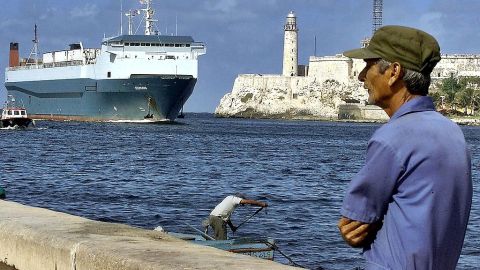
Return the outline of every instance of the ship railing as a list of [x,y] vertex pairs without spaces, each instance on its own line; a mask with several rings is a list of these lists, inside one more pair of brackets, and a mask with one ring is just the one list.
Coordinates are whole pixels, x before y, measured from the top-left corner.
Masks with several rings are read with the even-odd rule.
[[191,48],[194,49],[203,49],[205,48],[205,44],[201,42],[195,42],[191,44]]
[[[39,69],[46,68],[61,67],[74,66],[78,66],[83,65],[83,61],[81,60],[75,60],[73,61],[57,62],[53,63],[49,63],[39,64],[38,66],[34,65],[17,66],[8,68],[9,71],[24,70]],[[94,64],[95,62],[93,61],[89,61],[85,64]]]
[[9,71],[24,70],[38,69],[43,68],[43,65],[41,64],[37,65],[39,66],[32,64],[34,65],[25,65],[12,67],[8,67],[8,69]]
[[57,62],[53,63],[45,63],[44,66],[46,68],[60,67],[75,66],[83,65],[83,61],[81,60],[74,60],[72,61]]

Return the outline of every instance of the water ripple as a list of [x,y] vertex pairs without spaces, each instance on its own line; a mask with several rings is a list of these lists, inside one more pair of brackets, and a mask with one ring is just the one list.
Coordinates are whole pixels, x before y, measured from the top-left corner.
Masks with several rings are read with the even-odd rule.
[[[243,192],[252,198],[267,201],[270,205],[242,227],[234,236],[269,236],[275,238],[280,249],[298,263],[313,269],[352,269],[363,266],[360,253],[347,246],[339,236],[336,225],[346,185],[363,164],[367,140],[379,125],[319,122],[227,119],[216,119],[210,116],[187,116],[181,125],[147,125],[128,123],[38,122],[36,130],[0,130],[1,155],[0,186],[5,187],[10,200],[103,221],[122,223],[152,229],[159,225],[171,231],[187,231],[186,223],[200,228],[200,224],[212,208],[228,194]],[[480,239],[479,169],[480,165],[480,129],[476,127],[462,127],[473,154],[474,197],[471,216],[463,251],[457,269],[473,269],[478,266]],[[253,213],[255,208],[246,206],[238,208],[233,217],[233,222],[237,224]],[[276,261],[289,263],[284,257],[277,256]]]

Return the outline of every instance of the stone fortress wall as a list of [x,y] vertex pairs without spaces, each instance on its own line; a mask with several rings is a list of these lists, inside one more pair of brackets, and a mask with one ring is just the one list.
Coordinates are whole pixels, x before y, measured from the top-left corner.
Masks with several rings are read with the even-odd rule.
[[[309,76],[313,76],[322,79],[331,79],[347,83],[351,83],[351,80],[357,80],[357,76],[365,66],[364,61],[360,59],[351,59],[340,54],[334,56],[310,57],[309,66]],[[457,77],[480,76],[480,55],[472,54],[443,54],[441,60],[434,69],[431,74],[433,81],[441,80],[452,76]]]
[[[310,56],[306,76],[299,76],[290,72],[291,59],[297,59],[297,40],[292,39],[292,29],[298,29],[293,25],[295,13],[290,12],[287,17],[285,28],[285,41],[284,60],[284,75],[264,74],[243,74],[238,76],[235,81],[231,92],[226,94],[221,100],[215,112],[216,116],[225,117],[295,118],[322,119],[334,120],[341,119],[388,120],[387,115],[379,107],[365,104],[369,95],[357,78],[365,64],[363,60],[351,59],[340,54],[332,56]],[[435,91],[436,82],[451,76],[457,77],[466,76],[480,76],[480,55],[454,54],[445,54],[432,72],[432,82],[431,91]]]

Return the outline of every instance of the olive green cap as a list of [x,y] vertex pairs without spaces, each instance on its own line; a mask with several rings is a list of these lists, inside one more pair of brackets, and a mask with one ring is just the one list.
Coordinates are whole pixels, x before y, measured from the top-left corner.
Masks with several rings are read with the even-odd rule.
[[374,34],[366,48],[350,50],[343,53],[346,57],[361,59],[368,59],[381,58],[390,62],[398,62],[405,68],[425,74],[429,74],[441,58],[439,45],[435,38],[429,34],[421,30],[402,26],[385,26],[378,29]]

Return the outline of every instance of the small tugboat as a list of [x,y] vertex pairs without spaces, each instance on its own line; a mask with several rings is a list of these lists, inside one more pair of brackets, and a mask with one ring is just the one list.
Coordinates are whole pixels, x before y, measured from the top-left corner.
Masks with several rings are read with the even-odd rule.
[[0,128],[9,127],[14,127],[16,126],[25,128],[29,126],[33,121],[28,116],[26,110],[24,106],[20,106],[15,103],[15,99],[13,96],[9,95],[5,104],[2,110],[2,114],[0,120]]

